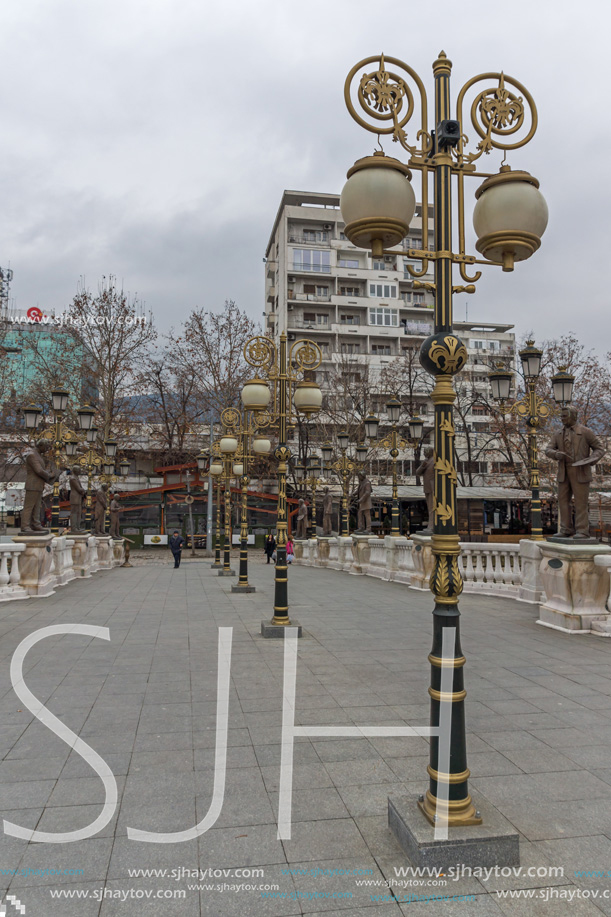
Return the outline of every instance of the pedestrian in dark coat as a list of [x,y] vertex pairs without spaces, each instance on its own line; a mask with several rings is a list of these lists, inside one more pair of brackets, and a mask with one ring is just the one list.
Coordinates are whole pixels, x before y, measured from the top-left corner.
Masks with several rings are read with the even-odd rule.
[[175,530],[169,540],[169,545],[174,557],[174,568],[178,568],[180,565],[182,548],[184,543],[184,540],[177,530]]
[[267,556],[267,564],[269,564],[273,554],[276,548],[276,542],[274,537],[271,533],[267,538],[264,545],[264,551]]

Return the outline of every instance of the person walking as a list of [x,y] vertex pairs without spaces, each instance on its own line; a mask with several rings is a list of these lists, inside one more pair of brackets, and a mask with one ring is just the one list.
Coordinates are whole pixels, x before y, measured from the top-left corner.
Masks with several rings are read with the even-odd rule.
[[169,540],[169,545],[174,558],[174,569],[179,568],[181,559],[181,554],[184,540],[177,530],[175,530]]
[[294,545],[293,541],[290,536],[287,541],[286,551],[287,553],[287,563],[290,564],[294,561]]
[[269,534],[264,544],[264,552],[267,557],[267,564],[269,564],[272,557],[276,548],[276,542],[273,534]]

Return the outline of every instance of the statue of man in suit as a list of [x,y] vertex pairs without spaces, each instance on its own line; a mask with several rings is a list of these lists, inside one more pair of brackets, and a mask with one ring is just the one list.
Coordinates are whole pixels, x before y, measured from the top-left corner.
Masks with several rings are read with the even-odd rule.
[[332,532],[333,499],[328,487],[327,486],[324,491],[323,504],[323,535],[327,536],[331,536]]
[[82,501],[85,491],[81,484],[79,475],[81,470],[79,466],[75,465],[72,469],[72,473],[69,479],[70,491],[70,532],[73,534],[81,532]]
[[105,535],[105,517],[107,506],[106,494],[108,490],[108,484],[102,484],[101,488],[96,491],[95,498],[95,535]]
[[[561,414],[563,429],[555,433],[546,450],[546,455],[558,461],[557,477],[558,485],[559,520],[559,536],[581,539],[589,537],[589,527],[588,506],[590,483],[592,479],[592,465],[596,464],[606,452],[602,442],[591,429],[577,423],[577,409],[571,405],[562,409]],[[571,521],[571,498],[574,502],[575,512],[575,525],[574,530]]]
[[428,519],[427,527],[419,532],[419,534],[432,534],[434,523],[434,477],[435,473],[434,469],[435,461],[433,448],[429,446],[424,448],[424,459],[416,470],[416,476],[422,477],[425,498],[427,503]]
[[300,498],[298,506],[296,539],[307,539],[308,509],[304,500]]
[[21,534],[34,535],[43,535],[49,533],[47,529],[40,524],[40,518],[42,498],[45,484],[56,481],[58,475],[47,468],[44,456],[49,451],[50,445],[47,440],[39,440],[36,444],[27,454],[25,459],[26,473],[24,505],[21,516]]
[[358,531],[364,533],[371,533],[372,490],[371,483],[362,472],[359,476],[358,499]]

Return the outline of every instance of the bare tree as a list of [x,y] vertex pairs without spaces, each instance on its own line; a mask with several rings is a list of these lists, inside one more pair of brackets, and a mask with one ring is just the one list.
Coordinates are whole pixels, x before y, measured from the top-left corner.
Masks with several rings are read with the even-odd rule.
[[96,295],[83,286],[77,293],[68,311],[66,322],[86,349],[91,375],[99,394],[99,407],[101,416],[100,433],[106,438],[111,435],[112,429],[119,419],[128,422],[134,411],[140,369],[150,346],[155,342],[157,335],[150,312],[146,314],[143,305],[137,296],[132,297],[117,286],[115,278],[111,275],[101,281]]

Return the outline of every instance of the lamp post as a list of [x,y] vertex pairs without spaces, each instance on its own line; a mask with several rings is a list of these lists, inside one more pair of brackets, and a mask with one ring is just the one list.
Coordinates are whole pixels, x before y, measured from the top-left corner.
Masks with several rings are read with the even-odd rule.
[[[531,540],[540,541],[544,539],[542,527],[538,455],[537,432],[540,422],[550,416],[556,409],[537,394],[536,389],[540,375],[543,351],[534,346],[534,341],[528,340],[525,348],[519,352],[526,389],[523,398],[507,405],[513,374],[505,369],[501,363],[489,376],[493,398],[500,403],[500,408],[503,413],[514,413],[523,418],[529,431],[529,484],[531,492]],[[574,376],[561,367],[552,378],[552,388],[554,400],[560,407],[571,402],[574,382]]]
[[316,456],[312,456],[307,460],[307,464],[303,464],[299,463],[295,465],[295,476],[297,481],[310,488],[312,495],[312,511],[308,528],[308,537],[312,538],[316,536],[316,520],[317,516],[316,497],[316,492],[318,487],[324,480],[321,476],[321,464],[320,459]]
[[219,570],[222,568],[220,557],[221,523],[221,514],[220,510],[221,502],[221,481],[224,470],[224,464],[218,443],[213,443],[209,471],[216,484],[215,530],[214,548],[215,554],[215,559],[213,564],[211,564],[211,568]]
[[102,467],[104,460],[94,449],[97,437],[97,427],[91,426],[86,431],[86,442],[88,447],[84,453],[77,459],[78,464],[81,465],[87,474],[87,484],[86,501],[85,524],[86,530],[91,532],[92,528],[92,478]]
[[323,461],[333,469],[340,478],[342,483],[342,497],[340,519],[340,537],[349,537],[350,533],[349,526],[349,495],[350,481],[354,473],[360,472],[366,461],[368,450],[366,445],[360,443],[356,448],[356,457],[349,456],[347,452],[350,442],[350,434],[344,429],[337,434],[337,441],[341,455],[339,459],[333,461],[333,446],[327,442],[321,448]]
[[[410,183],[412,169],[421,171],[422,248],[406,250],[407,256],[422,265],[406,267],[413,278],[424,278],[432,261],[435,271],[434,282],[424,284],[434,295],[434,333],[423,342],[420,355],[422,366],[434,377],[435,439],[434,523],[432,541],[434,564],[430,585],[435,598],[433,648],[431,654],[431,726],[438,728],[442,709],[451,713],[451,751],[449,765],[440,770],[439,739],[433,735],[430,747],[429,788],[419,807],[431,824],[454,826],[482,823],[469,795],[464,710],[464,659],[460,644],[458,601],[463,585],[457,559],[460,552],[457,523],[453,403],[456,396],[452,380],[468,360],[465,344],[453,333],[452,300],[454,292],[473,293],[481,272],[469,275],[470,265],[493,264],[508,272],[538,249],[547,224],[547,206],[534,177],[503,164],[497,174],[476,172],[474,162],[494,149],[512,151],[528,142],[536,132],[537,116],[534,101],[525,87],[504,73],[486,73],[469,79],[457,95],[455,119],[451,107],[450,78],[452,63],[442,51],[433,64],[435,90],[433,123],[428,122],[428,99],[422,78],[406,63],[380,54],[355,64],[345,82],[345,100],[350,113],[359,124],[379,137],[390,134],[408,154],[407,165],[378,151],[351,167],[340,201],[346,236],[357,246],[369,249],[376,258],[406,237],[417,201]],[[465,177],[471,175],[485,179],[477,191],[473,219],[480,258],[465,252]],[[466,98],[473,100],[468,109],[479,143],[467,153],[469,129],[462,113]],[[434,181],[434,238],[429,246],[429,177]],[[452,691],[441,693],[442,668],[452,668]],[[420,122],[409,138],[406,128],[415,110],[420,109]],[[454,286],[452,273],[455,264],[467,286]],[[443,654],[444,633],[454,648],[452,656]],[[452,179],[457,185],[455,221],[452,214]],[[458,250],[453,249],[453,224],[458,226]],[[352,91],[353,78],[366,66],[368,72],[360,74]]]
[[[49,442],[52,446],[55,468],[59,469],[63,451],[70,458],[75,457],[78,443],[78,438],[75,432],[67,427],[63,419],[69,400],[69,393],[62,389],[56,389],[51,392],[51,403],[53,418],[48,429],[40,434],[40,438]],[[59,534],[59,485],[57,477],[53,484],[52,511],[51,530],[53,534]],[[42,417],[42,411],[35,405],[29,405],[24,411],[26,428],[36,432]]]
[[270,422],[278,432],[278,444],[274,454],[277,462],[278,495],[277,500],[277,517],[274,614],[270,625],[262,623],[262,634],[269,637],[278,635],[276,628],[290,625],[288,610],[288,567],[286,557],[288,526],[286,496],[286,476],[291,453],[287,443],[288,426],[294,422],[294,408],[307,417],[319,410],[322,402],[322,394],[316,382],[299,379],[300,374],[315,370],[320,364],[322,356],[318,345],[308,340],[301,340],[294,342],[287,354],[287,333],[281,333],[278,346],[266,337],[254,337],[245,344],[244,353],[246,361],[260,373],[263,378],[255,378],[244,385],[241,395],[244,408],[258,413],[269,408]]
[[[401,401],[396,398],[392,398],[386,403],[387,414],[392,427],[391,432],[383,438],[377,442],[383,448],[389,451],[392,459],[392,497],[391,536],[400,537],[400,512],[398,496],[398,485],[397,462],[400,449],[416,448],[423,435],[424,424],[418,416],[411,417],[408,422],[410,433],[409,439],[403,439],[397,430],[402,408]],[[376,441],[377,426],[380,421],[373,415],[369,415],[365,422],[367,434],[372,442]]]
[[219,447],[224,467],[224,486],[225,490],[224,507],[224,553],[222,569],[218,571],[218,576],[234,576],[235,574],[230,565],[230,557],[232,534],[231,503],[231,479],[233,470],[234,460],[239,447],[238,439],[234,431],[236,417],[239,421],[239,414],[234,408],[226,408],[221,415],[221,421],[224,428],[224,432],[219,441]]

